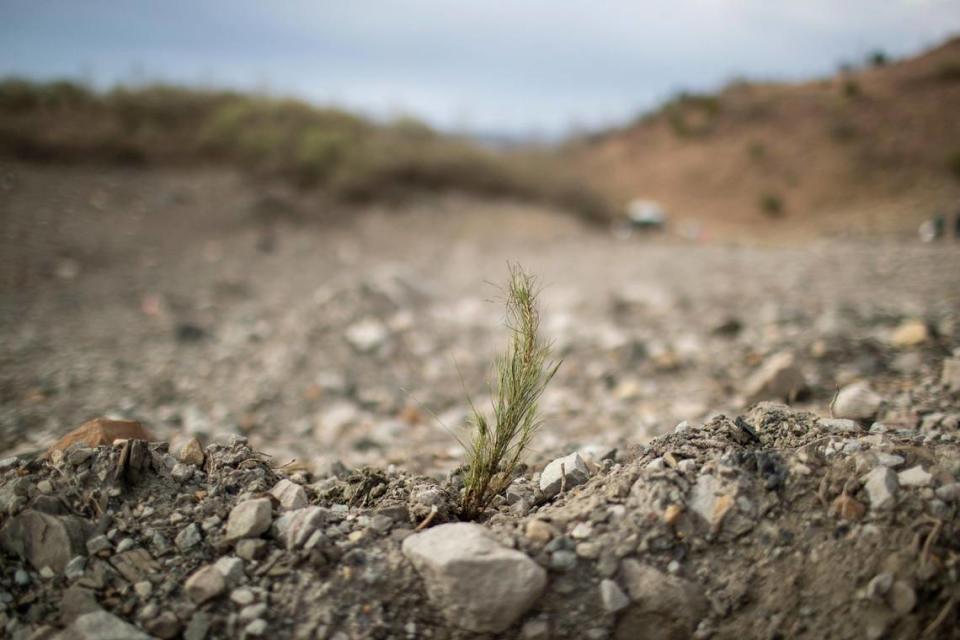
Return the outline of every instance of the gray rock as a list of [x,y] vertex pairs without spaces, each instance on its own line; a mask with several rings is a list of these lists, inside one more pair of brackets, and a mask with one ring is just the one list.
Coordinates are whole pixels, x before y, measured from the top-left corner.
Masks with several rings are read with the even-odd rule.
[[847,386],[840,390],[835,399],[832,406],[832,412],[835,417],[863,421],[871,420],[878,412],[884,399],[873,391],[868,382],[858,382]]
[[241,606],[247,606],[251,604],[255,601],[255,594],[249,589],[237,589],[231,592],[230,597],[231,601]]
[[192,523],[179,532],[175,539],[175,543],[178,549],[182,551],[186,551],[198,545],[202,540],[200,529],[196,523]]
[[893,506],[899,487],[896,473],[888,467],[878,466],[861,478],[870,500],[871,508],[882,509]]
[[181,627],[181,623],[174,613],[170,611],[164,611],[158,615],[147,620],[144,625],[148,632],[152,635],[163,640],[169,640],[176,637],[179,633]]
[[744,394],[748,403],[754,403],[765,400],[789,401],[796,397],[807,385],[806,380],[801,370],[796,364],[793,354],[788,352],[782,352],[773,355],[766,359],[760,366],[748,379],[745,385]]
[[151,640],[150,636],[112,614],[102,610],[80,615],[67,629],[67,637],[82,640]]
[[83,520],[74,516],[55,516],[27,509],[7,522],[0,532],[0,547],[28,562],[37,570],[47,566],[58,573],[62,572],[73,557],[84,554],[86,550],[86,526]]
[[172,477],[179,482],[186,482],[193,476],[194,470],[194,466],[180,462],[177,462],[170,471]]
[[621,578],[633,603],[622,614],[615,632],[615,638],[622,640],[641,638],[653,640],[677,640],[691,638],[700,621],[708,612],[707,600],[697,585],[681,578],[669,575],[633,559],[626,559],[621,564]]
[[267,541],[260,539],[243,539],[236,543],[235,551],[237,556],[245,560],[258,560],[265,556],[268,549],[268,545]]
[[584,462],[578,453],[574,452],[564,457],[556,459],[549,463],[541,473],[539,486],[543,494],[548,498],[557,495],[560,491],[562,486],[567,489],[585,483],[589,478],[589,472]]
[[869,598],[877,600],[882,600],[893,584],[894,580],[894,576],[888,572],[882,572],[873,577],[868,583],[865,590],[865,595]]
[[310,506],[304,508],[288,512],[279,518],[276,523],[277,537],[283,540],[287,548],[291,550],[303,547],[314,532],[327,524],[330,514],[328,510],[315,506]]
[[224,578],[221,572],[213,565],[206,565],[195,572],[187,579],[184,585],[184,590],[187,596],[196,604],[201,604],[216,597],[225,591],[227,586]]
[[605,610],[609,613],[615,613],[625,608],[630,604],[630,600],[616,582],[610,579],[603,579],[600,584],[600,591],[601,601]]
[[541,595],[547,583],[546,572],[523,553],[503,546],[494,540],[485,528],[477,524],[455,523],[441,525],[407,537],[402,544],[403,552],[424,579],[428,596],[440,609],[450,623],[470,631],[499,633],[508,628],[525,613]]
[[99,535],[89,539],[86,543],[87,553],[91,555],[96,555],[102,552],[111,550],[112,546],[108,538],[104,535]]
[[956,502],[960,501],[960,483],[956,482],[946,484],[936,489],[935,493],[938,498],[946,502]]
[[229,516],[226,529],[226,540],[231,541],[242,539],[258,537],[269,529],[272,522],[272,506],[269,498],[259,498],[244,501],[236,505],[232,510]]
[[277,498],[283,508],[287,510],[292,510],[304,508],[308,505],[306,493],[303,487],[287,479],[281,479],[273,488],[270,493]]
[[346,328],[344,335],[348,342],[358,351],[362,353],[372,352],[382,346],[387,340],[389,333],[387,327],[381,322],[374,318],[366,318],[357,322]]
[[91,590],[75,586],[73,586],[63,591],[60,601],[59,614],[60,612],[60,623],[66,626],[72,624],[79,616],[90,613],[102,610],[96,599],[95,593]]
[[222,557],[215,562],[214,566],[223,576],[229,586],[234,586],[240,583],[245,577],[243,562],[239,557]]

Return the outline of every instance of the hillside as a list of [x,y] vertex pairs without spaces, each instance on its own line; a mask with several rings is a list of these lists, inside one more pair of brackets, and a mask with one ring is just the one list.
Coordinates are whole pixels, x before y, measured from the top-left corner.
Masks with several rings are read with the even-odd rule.
[[686,223],[700,223],[707,235],[751,232],[832,233],[845,229],[881,234],[914,232],[917,224],[939,208],[955,209],[960,193],[960,38],[956,38],[916,58],[840,72],[831,78],[796,85],[737,82],[716,95],[683,95],[626,127],[576,142],[570,148],[583,174],[622,202],[637,197],[656,199],[671,211],[679,229]]

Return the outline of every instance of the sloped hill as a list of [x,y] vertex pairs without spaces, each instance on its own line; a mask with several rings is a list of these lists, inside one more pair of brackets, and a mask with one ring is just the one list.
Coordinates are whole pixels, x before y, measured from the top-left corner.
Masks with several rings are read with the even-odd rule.
[[873,233],[907,233],[937,209],[954,210],[960,202],[960,38],[954,38],[937,48],[912,59],[841,72],[834,77],[796,85],[740,82],[729,86],[717,95],[682,95],[629,126],[577,142],[572,150],[582,172],[621,202],[640,196],[661,201],[680,223],[698,223],[710,235],[753,233],[833,233],[845,230]]

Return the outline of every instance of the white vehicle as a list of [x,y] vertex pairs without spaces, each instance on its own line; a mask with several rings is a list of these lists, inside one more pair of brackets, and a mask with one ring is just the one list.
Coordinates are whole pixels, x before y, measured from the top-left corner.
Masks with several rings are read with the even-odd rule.
[[635,199],[630,201],[627,207],[627,216],[631,225],[636,228],[659,230],[665,226],[667,219],[667,214],[663,207],[656,201],[643,199]]

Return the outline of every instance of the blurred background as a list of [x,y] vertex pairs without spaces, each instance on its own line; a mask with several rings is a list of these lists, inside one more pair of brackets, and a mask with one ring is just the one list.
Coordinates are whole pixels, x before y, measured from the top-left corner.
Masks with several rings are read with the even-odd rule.
[[672,427],[763,399],[789,400],[823,413],[839,387],[866,380],[889,395],[885,419],[908,423],[919,415],[911,395],[958,345],[960,266],[960,1],[940,0],[768,3],[751,0],[681,0],[667,10],[653,2],[378,3],[148,2],[0,2],[0,451],[29,451],[96,414],[141,419],[166,438],[246,436],[279,459],[318,469],[335,464],[396,463],[424,471],[444,471],[461,459],[453,432],[463,429],[467,393],[484,402],[491,359],[506,340],[499,289],[511,260],[538,274],[543,285],[544,329],[565,362],[545,401],[548,418],[537,455],[576,445],[597,452],[641,442]]

